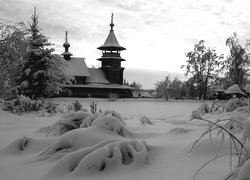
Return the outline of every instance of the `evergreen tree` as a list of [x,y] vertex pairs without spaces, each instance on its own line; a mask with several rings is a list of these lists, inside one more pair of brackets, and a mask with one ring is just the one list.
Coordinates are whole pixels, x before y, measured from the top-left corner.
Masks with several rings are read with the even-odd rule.
[[24,72],[17,78],[17,82],[19,82],[18,91],[19,89],[19,94],[23,94],[32,98],[37,98],[49,96],[48,95],[46,90],[49,82],[49,77],[47,71],[50,65],[50,62],[53,57],[51,54],[54,50],[51,48],[45,48],[52,44],[48,42],[48,38],[43,35],[38,25],[39,21],[39,18],[36,12],[36,9],[34,9],[34,13],[31,17],[31,23],[29,23],[29,27],[27,30],[29,34],[28,40],[29,48],[29,52],[26,57],[22,72]]

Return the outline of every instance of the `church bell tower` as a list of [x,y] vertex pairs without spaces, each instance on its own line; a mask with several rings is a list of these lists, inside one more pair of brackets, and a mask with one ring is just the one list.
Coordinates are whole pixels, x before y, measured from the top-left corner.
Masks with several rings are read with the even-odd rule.
[[120,57],[121,50],[122,51],[127,49],[121,46],[120,46],[114,32],[113,27],[114,29],[113,16],[113,12],[111,16],[110,31],[103,45],[97,48],[97,49],[102,50],[102,57],[96,60],[102,61],[101,62],[101,68],[105,75],[107,80],[112,84],[123,84],[123,73],[124,69],[125,68],[121,67],[121,62],[126,60]]

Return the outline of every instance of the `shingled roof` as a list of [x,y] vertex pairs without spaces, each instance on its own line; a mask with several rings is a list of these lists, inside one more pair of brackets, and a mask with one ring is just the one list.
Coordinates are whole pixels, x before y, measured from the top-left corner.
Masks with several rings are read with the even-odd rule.
[[83,76],[87,77],[90,76],[90,73],[86,65],[85,60],[84,58],[79,58],[73,57],[68,61],[66,61],[66,62],[68,66],[70,71],[71,71],[72,75],[77,76]]
[[113,12],[111,18],[111,22],[110,26],[111,28],[108,36],[103,45],[97,48],[97,49],[102,50],[124,50],[127,49],[119,45],[118,41],[115,35],[113,28],[114,27],[113,20]]

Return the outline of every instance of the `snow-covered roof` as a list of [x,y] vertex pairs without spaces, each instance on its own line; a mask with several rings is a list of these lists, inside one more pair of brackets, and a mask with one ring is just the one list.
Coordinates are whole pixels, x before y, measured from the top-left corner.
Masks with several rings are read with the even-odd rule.
[[83,76],[87,77],[90,76],[90,73],[86,65],[85,60],[84,58],[79,58],[74,57],[70,58],[70,60],[66,61],[67,64],[72,74],[72,75],[77,76]]
[[225,91],[225,93],[229,94],[233,93],[231,94],[235,93],[244,94],[239,87],[239,85],[237,84],[235,84],[231,86]]
[[98,83],[105,84],[109,84],[109,82],[106,78],[104,72],[100,69],[92,68],[88,68],[88,70],[90,74],[91,75],[86,78],[86,83]]

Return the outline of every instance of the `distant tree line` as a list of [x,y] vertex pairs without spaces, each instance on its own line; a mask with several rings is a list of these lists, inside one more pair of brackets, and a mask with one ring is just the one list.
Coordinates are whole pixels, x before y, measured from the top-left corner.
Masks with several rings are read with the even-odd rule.
[[171,81],[169,75],[163,80],[156,83],[156,90],[159,96],[163,97],[163,96],[167,95],[170,97],[179,99],[182,98],[192,98],[205,99],[209,98],[210,94],[212,88],[216,87],[220,87],[225,89],[234,84],[238,84],[242,90],[248,82],[248,75],[250,62],[249,61],[249,42],[247,41],[244,46],[240,43],[236,33],[233,33],[230,37],[226,39],[226,44],[229,48],[229,55],[225,57],[223,54],[218,54],[215,48],[207,47],[205,41],[201,40],[195,45],[193,50],[186,53],[187,61],[186,59],[186,64],[180,68],[185,68],[186,72],[185,75],[191,77],[186,81],[182,81],[177,78]]
[[39,18],[35,8],[31,20],[27,27],[24,23],[18,23],[10,25],[4,24],[0,24],[0,95],[5,97],[14,98],[21,94],[29,97],[33,99],[49,97],[59,93],[62,90],[60,85],[64,83],[70,82],[71,77],[67,70],[66,64],[59,55],[52,54],[54,49],[50,48],[51,44],[46,36],[44,36],[39,27]]

